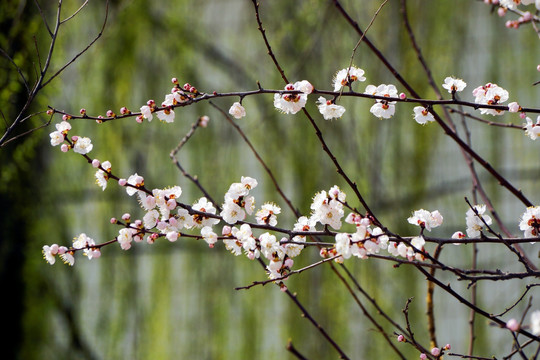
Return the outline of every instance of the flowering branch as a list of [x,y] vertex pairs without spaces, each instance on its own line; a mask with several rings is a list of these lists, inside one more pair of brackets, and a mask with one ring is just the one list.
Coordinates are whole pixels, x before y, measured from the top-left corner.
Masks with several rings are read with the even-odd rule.
[[[125,189],[128,196],[135,196],[145,215],[138,219],[126,212],[120,219],[112,218],[111,223],[119,226],[118,235],[106,242],[97,243],[84,233],[77,236],[70,247],[55,244],[43,246],[43,256],[52,265],[58,257],[71,266],[75,261],[74,253],[81,252],[89,259],[99,258],[105,246],[116,244],[128,251],[134,242],[202,240],[211,248],[218,244],[237,256],[244,255],[262,266],[267,278],[234,288],[247,290],[258,285],[276,284],[343,359],[349,358],[345,352],[284,283],[292,276],[316,268],[330,268],[366,318],[400,359],[408,358],[398,343],[407,341],[420,355],[420,359],[439,359],[450,350],[450,345],[439,348],[436,327],[435,289],[439,288],[446,297],[458,300],[469,312],[469,354],[454,356],[482,359],[473,355],[475,336],[475,316],[481,316],[512,335],[516,354],[526,357],[527,345],[540,341],[540,311],[532,312],[529,326],[525,320],[526,309],[520,322],[501,319],[523,302],[527,293],[539,284],[528,284],[520,297],[500,314],[494,315],[477,301],[476,284],[480,281],[502,281],[539,278],[540,274],[537,267],[520,245],[527,242],[540,243],[540,209],[473,148],[468,120],[499,128],[520,129],[533,140],[540,135],[540,117],[536,124],[525,114],[540,113],[540,108],[520,106],[516,101],[504,106],[510,95],[506,90],[491,82],[473,89],[474,102],[461,100],[459,94],[467,85],[463,80],[447,76],[442,87],[449,92],[449,99],[444,99],[412,30],[407,13],[407,2],[402,0],[400,9],[407,34],[429,84],[435,92],[437,99],[422,98],[366,34],[387,2],[383,0],[364,32],[338,0],[332,0],[337,11],[360,38],[353,49],[349,66],[337,71],[330,90],[317,89],[307,80],[289,82],[285,69],[273,50],[261,18],[259,2],[252,0],[256,24],[266,51],[285,84],[284,89],[265,89],[257,82],[257,90],[222,92],[201,90],[189,83],[181,84],[177,78],[172,79],[173,87],[161,104],[151,99],[136,112],[122,106],[118,114],[109,109],[104,115],[89,116],[83,108],[76,114],[49,106],[49,116],[62,115],[62,120],[50,135],[51,145],[60,147],[61,151],[78,153],[96,169],[95,180],[103,191],[112,182]],[[422,126],[434,121],[461,151],[471,173],[473,202],[465,198],[469,208],[465,216],[466,232],[457,231],[450,237],[428,236],[429,232],[443,224],[443,216],[439,211],[415,210],[407,220],[410,225],[418,227],[417,235],[407,236],[383,217],[360,189],[352,172],[348,172],[336,150],[329,147],[330,134],[324,133],[320,121],[339,119],[347,112],[341,102],[346,98],[373,102],[370,113],[381,120],[392,118],[399,103],[415,104],[413,118]],[[207,102],[235,129],[266,173],[278,195],[293,213],[292,226],[277,225],[281,218],[281,206],[268,201],[257,207],[252,190],[259,184],[255,178],[244,176],[230,185],[221,202],[179,163],[178,154],[197,131],[208,126],[209,116],[199,117],[169,155],[172,164],[205,195],[192,204],[182,200],[182,187],[152,188],[138,172],[124,177],[108,162],[89,157],[94,145],[88,136],[71,135],[73,120],[94,120],[99,123],[134,118],[138,123],[149,122],[156,116],[162,123],[174,123],[176,110]],[[308,214],[304,215],[286,195],[274,172],[238,121],[249,114],[241,103],[248,97],[264,97],[272,95],[274,107],[283,113],[292,115],[302,112],[324,154],[353,195],[353,201],[336,185],[313,195]],[[407,264],[427,281],[427,323],[413,323],[409,315],[410,297],[403,310],[405,327],[401,326],[360,284],[358,277],[343,264],[353,258],[391,261],[394,269]],[[509,194],[527,207],[519,220],[519,229],[524,232],[523,238],[516,238],[500,219],[474,168],[479,163]],[[363,42],[411,97],[390,84],[367,85],[364,92],[355,91],[356,83],[366,81],[364,70],[352,65],[356,51]],[[71,64],[101,37],[107,21],[107,14],[99,34],[87,47],[47,80],[43,77],[48,69],[59,27],[80,13],[86,2],[68,18],[61,20],[59,3],[55,29],[51,30],[43,17],[52,40],[47,60],[40,68],[41,76],[28,99],[35,97],[35,89],[45,86]],[[496,264],[477,264],[477,252],[488,244],[502,245],[516,256],[525,269],[508,271]],[[450,245],[473,244],[471,264],[466,266],[455,265],[441,256],[443,248]],[[509,110],[528,122],[523,126],[493,122],[466,112],[464,107],[493,117]],[[321,259],[297,269],[293,268],[296,256],[316,248]],[[467,280],[471,298],[440,279],[449,275],[454,282]],[[236,100],[226,113],[214,100],[232,97]],[[320,115],[308,108],[308,96],[319,95],[316,105]],[[459,135],[451,114],[460,114],[464,135]],[[529,22],[535,26],[536,16],[521,13],[520,25]],[[413,329],[427,329],[428,339],[416,337]],[[289,343],[287,349],[298,358],[305,358]],[[11,60],[27,87],[28,83],[15,62]],[[498,4],[511,10],[511,5],[501,0]],[[11,140],[3,140],[12,131],[8,128],[0,144]],[[389,335],[393,331],[397,336],[397,342]],[[491,216],[504,236],[498,233]],[[12,127],[26,119],[22,116]],[[524,344],[520,335],[530,340]],[[478,196],[485,205],[478,204]]]

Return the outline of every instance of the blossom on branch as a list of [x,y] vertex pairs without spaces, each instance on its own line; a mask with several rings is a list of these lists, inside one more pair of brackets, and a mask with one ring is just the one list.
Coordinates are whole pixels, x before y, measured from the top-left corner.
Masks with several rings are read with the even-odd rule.
[[414,118],[416,122],[422,125],[425,125],[426,123],[435,121],[434,117],[428,110],[428,109],[422,106],[416,106],[418,107],[414,107],[413,112],[414,110]]
[[536,7],[540,10],[540,1],[538,0],[499,0],[499,5],[502,7],[507,9],[516,10],[518,5],[522,4],[525,5],[529,5],[535,3]]
[[175,116],[175,111],[168,107],[163,110],[157,112],[156,115],[160,120],[167,123],[171,123],[174,122]]
[[56,244],[54,244],[50,246],[46,245],[43,246],[42,251],[44,259],[51,265],[53,265],[54,264],[56,260],[55,256],[57,255],[59,251],[59,246]]
[[153,117],[152,113],[153,109],[149,106],[147,105],[145,105],[140,108],[140,109],[142,116],[150,122],[152,121]]
[[540,136],[540,116],[538,116],[537,119],[536,123],[533,123],[532,118],[531,120],[528,116],[526,119],[526,123],[527,122],[524,126],[525,134],[531,138],[532,140],[536,140],[537,137]]
[[73,149],[75,152],[83,155],[88,153],[92,150],[93,146],[92,142],[91,144],[91,139],[87,137],[78,137],[76,141],[74,141],[74,145]]
[[529,237],[538,237],[540,234],[540,207],[536,206],[532,207],[528,207],[524,213],[522,214],[521,219],[519,226],[521,231],[524,231],[524,237],[528,238]]
[[492,220],[490,216],[484,214],[486,210],[486,205],[475,205],[473,208],[468,210],[466,214],[466,223],[467,227],[466,231],[469,238],[475,238],[480,236],[481,232],[486,225],[492,225]]
[[279,251],[281,247],[280,246],[275,235],[271,234],[267,232],[262,234],[259,237],[261,252],[267,259],[272,260],[273,256],[273,254]]
[[[294,226],[293,230],[299,232],[304,232],[315,231],[316,220],[312,219],[305,216],[301,216],[297,221]],[[303,245],[289,243],[285,245],[285,251],[287,255],[292,258],[297,256],[300,254],[304,247]],[[307,237],[298,235],[294,236],[292,240],[295,242],[305,242]]]
[[50,134],[50,141],[52,146],[56,146],[62,144],[64,141],[67,134],[70,129],[71,131],[71,124],[67,121],[60,121],[62,122],[56,124],[55,126],[57,130],[51,133]]
[[362,75],[366,72],[362,69],[352,66],[349,68],[343,69],[338,71],[334,77],[333,81],[334,91],[336,92],[340,90],[344,86],[351,86],[353,82],[358,81],[362,82],[367,79]]
[[325,120],[328,120],[340,118],[346,110],[343,106],[337,105],[331,100],[327,100],[323,97],[319,97],[317,104],[319,111],[323,116]]
[[[489,83],[485,85],[475,88],[472,93],[475,97],[475,104],[495,105],[499,105],[508,100],[510,94],[506,90],[500,87],[496,84]],[[482,108],[480,110],[482,114],[501,115],[505,112],[503,110]]]
[[[395,101],[390,101],[383,99],[377,99],[375,104],[370,108],[370,112],[374,115],[380,119],[386,119],[390,118],[394,115],[395,111]],[[391,84],[388,85],[384,84],[378,85],[380,86],[368,85],[363,93],[377,96],[391,98],[397,98],[398,96],[397,88]]]
[[217,235],[216,233],[212,231],[212,227],[210,226],[206,226],[201,229],[201,235],[203,238],[211,248],[215,246],[214,245],[217,241],[218,240]]
[[106,161],[100,164],[102,169],[98,169],[95,174],[96,182],[96,184],[102,188],[102,190],[105,190],[107,186],[107,182],[109,178],[109,172],[108,172],[111,168],[111,163],[108,161]]
[[530,321],[530,326],[531,332],[535,335],[539,336],[540,334],[540,310],[536,310],[531,314]]
[[414,211],[413,215],[407,219],[409,223],[424,228],[429,231],[433,228],[437,227],[441,225],[443,221],[443,217],[438,210],[432,212],[422,209]]
[[456,78],[452,77],[446,77],[442,86],[444,88],[450,93],[460,92],[463,91],[467,84],[461,79]]
[[333,187],[328,193],[324,190],[316,194],[311,205],[312,215],[312,219],[324,225],[329,225],[336,230],[342,227],[341,219],[344,215],[343,207],[343,203],[345,200],[345,194],[336,187]]
[[233,116],[237,119],[239,119],[246,116],[246,111],[244,107],[238,102],[236,102],[230,107],[229,112],[229,114]]
[[266,203],[261,206],[261,209],[257,211],[255,215],[257,224],[264,225],[277,226],[277,219],[276,215],[281,213],[281,208],[275,204],[271,203]]
[[229,224],[234,224],[238,221],[244,220],[247,214],[251,215],[255,205],[255,200],[253,196],[249,195],[249,191],[257,186],[257,180],[250,177],[246,177],[242,176],[240,183],[232,183],[224,197],[223,211],[220,214],[225,222]]
[[295,114],[302,109],[306,105],[307,99],[308,94],[314,89],[306,84],[312,85],[305,80],[303,81],[297,82],[294,84],[289,84],[285,86],[285,90],[290,91],[296,91],[301,93],[286,93],[280,94],[276,93],[274,96],[274,106],[279,110],[286,114]]
[[133,239],[133,233],[134,229],[128,228],[121,228],[123,229],[119,230],[119,235],[117,236],[117,240],[123,250],[127,250],[131,248],[131,243]]
[[[216,209],[211,202],[206,199],[206,197],[201,197],[192,207],[192,209],[199,212],[210,214],[216,214]],[[196,214],[192,215],[194,226],[198,228],[202,228],[206,226],[212,226],[217,224],[220,220],[216,218],[202,215],[200,214]]]
[[[126,186],[126,191],[129,196],[132,196],[139,191],[137,188],[144,186],[144,178],[136,173],[135,173],[128,178]],[[128,184],[132,186],[127,186]]]

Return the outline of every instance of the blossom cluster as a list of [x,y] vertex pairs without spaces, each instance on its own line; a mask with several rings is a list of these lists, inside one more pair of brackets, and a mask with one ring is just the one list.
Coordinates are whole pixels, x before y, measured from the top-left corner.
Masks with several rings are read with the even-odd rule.
[[521,4],[525,5],[529,5],[534,3],[537,9],[540,10],[540,0],[498,0],[500,6],[505,8],[514,10],[518,8],[516,7]]
[[251,195],[249,195],[249,191],[257,186],[258,181],[250,177],[242,177],[240,183],[233,183],[225,195],[224,200],[223,209],[220,214],[224,221],[229,224],[234,224],[238,221],[243,221],[246,217],[246,213],[250,216],[253,212],[255,205],[255,198]]
[[176,78],[173,78],[172,81],[174,85],[170,93],[166,95],[164,100],[161,104],[162,110],[157,111],[157,107],[154,100],[149,100],[146,105],[143,105],[140,109],[141,114],[138,118],[139,123],[144,119],[150,122],[153,118],[154,111],[159,120],[168,123],[174,122],[175,117],[175,113],[173,109],[176,105],[185,103],[191,100],[192,96],[198,94],[198,90],[187,82],[181,89]]
[[285,86],[284,90],[289,91],[296,91],[293,93],[286,93],[280,94],[276,93],[274,96],[274,105],[277,109],[286,114],[295,114],[305,107],[307,100],[307,96],[313,91],[313,87],[308,81],[304,80],[293,84],[289,84]]
[[[272,262],[269,271],[275,277],[290,269],[292,263],[287,261],[300,253],[306,240],[306,235],[295,235],[290,239],[284,238],[279,241],[270,233],[254,236],[248,223],[244,223],[247,216],[254,215],[256,225],[276,227],[281,208],[272,202],[265,203],[255,213],[255,198],[249,192],[257,186],[257,180],[250,177],[242,177],[240,182],[231,184],[227,191],[219,215],[215,205],[203,196],[191,206],[178,202],[183,190],[179,186],[163,189],[146,190],[143,177],[136,173],[125,179],[114,177],[130,196],[137,195],[141,206],[146,212],[142,219],[133,221],[128,213],[122,217],[124,221],[116,239],[123,250],[129,249],[133,241],[142,241],[145,235],[150,244],[160,236],[174,242],[181,236],[183,230],[200,230],[200,237],[212,247],[221,238],[227,248],[238,256],[244,250],[249,258],[258,258],[261,254]],[[422,234],[409,240],[390,240],[380,227],[374,227],[368,219],[353,212],[348,215],[344,222],[356,225],[356,233],[337,233],[335,237],[336,245],[323,255],[338,255],[338,262],[353,256],[365,258],[386,248],[391,255],[422,260],[425,242]],[[321,191],[314,196],[309,217],[302,216],[294,226],[294,232],[316,231],[317,224],[337,230],[341,229],[344,215],[345,193],[335,186],[327,191]],[[165,123],[174,121],[174,108],[191,100],[199,94],[196,88],[187,83],[180,88],[177,79],[173,78],[174,87],[161,104],[161,110],[152,99],[140,108],[141,113],[136,119],[151,121],[154,114]],[[274,106],[285,114],[295,114],[306,106],[308,95],[314,92],[314,86],[309,81],[303,80],[285,86],[284,90],[274,94]],[[369,111],[380,119],[388,119],[394,115],[397,100],[406,98],[405,94],[398,94],[396,86],[389,84],[373,85],[366,85],[364,93],[373,96],[376,102]],[[79,154],[86,155],[94,148],[90,138],[77,136],[68,137],[71,127],[69,115],[64,115],[62,121],[56,125],[56,130],[50,134],[51,146],[61,145],[63,152],[72,149]],[[73,252],[82,249],[89,258],[99,256],[88,251],[99,251],[92,239],[81,233],[78,241],[69,249],[57,246],[47,246],[43,251],[48,262],[53,263],[57,254],[72,265]],[[479,237],[492,220],[485,212],[485,205],[475,205],[466,214],[466,233],[469,238]],[[508,92],[495,84],[490,83],[473,89],[476,105],[498,105],[508,100]],[[332,84],[336,92],[366,80],[364,70],[353,66],[338,71],[334,77]],[[437,210],[432,212],[422,209],[414,212],[408,222],[428,231],[442,224],[443,218]],[[338,97],[328,100],[321,96],[316,103],[325,120],[340,118],[346,111],[344,107],[336,104]],[[537,236],[540,213],[534,206],[523,214],[520,227],[527,237]],[[96,168],[95,179],[98,186],[105,191],[110,178],[112,166],[110,162],[93,160],[92,165]],[[456,93],[464,90],[467,85],[462,79],[446,77],[442,86],[454,97]],[[414,110],[414,120],[421,124],[426,124],[435,120],[430,107],[416,106]],[[535,124],[528,117],[524,133],[534,139],[540,134],[540,116]],[[237,119],[245,117],[247,112],[240,102],[235,102],[228,112]],[[480,107],[483,114],[500,115],[503,110]],[[223,226],[220,238],[212,227],[222,220],[228,225]],[[522,108],[515,102],[508,105],[510,112],[519,112]],[[457,231],[452,238],[464,238],[465,234]],[[131,112],[123,107],[120,112],[125,115]],[[106,114],[110,117],[117,117],[110,109]],[[86,117],[86,111],[81,108],[81,114]],[[240,228],[230,226],[240,223]]]
[[389,237],[383,233],[382,229],[378,227],[372,227],[370,219],[363,218],[357,214],[351,213],[346,217],[345,222],[356,225],[356,232],[352,233],[339,233],[335,235],[335,240],[336,244],[334,248],[329,251],[323,251],[321,255],[326,256],[333,255],[331,256],[339,255],[336,261],[340,262],[353,256],[363,259],[367,259],[369,255],[378,253],[382,249],[387,249],[389,244]]
[[[378,99],[374,105],[370,108],[370,112],[374,115],[380,119],[387,119],[392,117],[395,113],[395,106],[396,102],[383,99]],[[397,98],[398,96],[397,88],[393,84],[385,85],[387,84],[382,84],[378,86],[372,85],[368,85],[363,93],[375,96],[390,98]]]
[[61,259],[66,264],[73,266],[74,262],[74,252],[78,250],[83,250],[83,254],[89,258],[87,259],[98,258],[102,255],[100,249],[96,244],[94,240],[90,238],[84,233],[81,233],[78,237],[74,238],[71,249],[69,249],[65,246],[60,246],[56,244],[52,244],[51,246],[45,245],[42,250],[44,258],[51,265],[55,263],[57,254]]
[[64,153],[71,149],[75,152],[84,155],[88,153],[93,149],[93,145],[90,138],[86,137],[72,136],[70,142],[67,136],[72,127],[68,120],[70,116],[64,115],[63,120],[55,125],[57,130],[51,133],[50,134],[50,142],[52,146],[56,146],[61,145],[61,149]]
[[[473,91],[473,96],[475,96],[475,103],[479,104],[494,105],[499,105],[508,100],[510,94],[506,90],[500,87],[496,84],[489,83],[485,85],[477,87]],[[481,114],[500,115],[504,113],[502,110],[497,109],[481,108],[480,110]]]

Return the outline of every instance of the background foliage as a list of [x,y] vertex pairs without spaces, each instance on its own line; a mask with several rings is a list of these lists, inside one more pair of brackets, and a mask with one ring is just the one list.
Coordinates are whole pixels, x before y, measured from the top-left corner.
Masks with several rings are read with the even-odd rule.
[[[200,359],[289,358],[285,345],[290,337],[311,358],[335,358],[335,354],[280,291],[271,285],[238,292],[234,288],[266,277],[259,267],[243,257],[235,258],[220,246],[209,250],[204,242],[184,241],[135,246],[128,254],[110,246],[98,261],[79,261],[74,268],[58,265],[51,267],[41,259],[41,246],[52,243],[66,244],[80,231],[102,241],[115,237],[117,230],[107,219],[133,211],[134,217],[143,214],[118,186],[111,186],[104,193],[92,183],[94,170],[74,154],[63,154],[48,144],[49,127],[7,145],[0,151],[1,277],[5,290],[9,288],[6,343],[10,358],[30,359],[195,358]],[[84,106],[89,114],[100,114],[126,106],[134,111],[151,98],[160,103],[174,76],[206,92],[255,89],[258,80],[264,88],[282,88],[282,82],[272,64],[257,30],[251,3],[244,0],[196,1],[116,1],[111,2],[105,35],[38,98],[33,110],[44,110],[47,105],[73,112]],[[419,127],[412,119],[412,105],[399,105],[394,119],[379,121],[368,112],[372,102],[347,98],[341,102],[348,110],[340,121],[318,122],[329,144],[379,216],[397,232],[413,233],[405,219],[417,208],[440,209],[446,221],[439,234],[444,237],[464,228],[465,196],[470,194],[470,179],[461,155],[436,127]],[[281,204],[270,181],[239,136],[218,111],[206,103],[181,109],[174,124],[120,121],[102,124],[74,122],[78,132],[90,135],[94,144],[93,157],[110,160],[119,174],[141,173],[152,188],[180,184],[190,202],[202,196],[173,166],[168,155],[200,115],[210,115],[211,126],[197,133],[180,155],[181,164],[219,200],[230,184],[246,174],[258,179],[257,202],[274,201]],[[408,0],[408,13],[424,54],[439,84],[448,74],[463,78],[473,87],[490,81],[505,87],[521,104],[534,105],[540,93],[529,85],[536,80],[535,33],[529,29],[511,30],[479,0],[434,1]],[[348,65],[357,38],[329,1],[309,0],[298,2],[275,0],[261,3],[262,19],[273,46],[290,79],[308,79],[316,88],[329,89],[334,73]],[[285,116],[274,110],[271,95],[245,98],[248,116],[238,122],[272,170],[300,212],[307,214],[313,193],[337,184],[348,190],[322,151],[307,121],[300,116]],[[350,355],[357,359],[389,356],[387,347],[366,322],[357,306],[328,269],[321,267],[290,279],[288,285]],[[539,174],[537,144],[525,140],[521,131],[506,131],[470,124],[475,148],[536,201],[535,180]],[[397,319],[409,295],[416,294],[410,309],[412,318],[423,319],[425,286],[420,276],[406,267],[393,268],[388,262],[350,261],[349,268],[380,305]],[[9,0],[0,4],[0,44],[30,78],[37,62],[35,45],[44,52],[48,39],[35,4]],[[434,98],[403,29],[398,1],[390,1],[369,31],[369,37],[424,96]],[[106,7],[100,2],[93,2],[61,33],[53,60],[57,68],[76,53],[100,30]],[[468,312],[453,300],[442,297],[436,299],[436,310],[440,312],[439,337],[457,347],[465,347]],[[1,105],[3,117],[12,118],[24,99],[24,89],[8,61],[0,61]],[[479,298],[497,312],[515,301],[513,295],[523,284],[481,284]],[[369,84],[389,83],[395,80],[362,45],[353,62],[366,71]],[[499,192],[499,187],[481,173],[502,217],[510,219],[514,232],[522,206]],[[342,1],[352,15],[365,28],[380,2]],[[501,351],[496,330],[478,334],[477,347],[487,355]],[[470,247],[462,246],[445,255],[467,264],[471,255]],[[497,250],[485,246],[479,260],[487,264],[497,262]],[[291,212],[284,206],[280,224],[292,224]],[[43,116],[28,121],[27,130],[49,120]],[[42,4],[46,18],[54,17],[55,5]],[[80,1],[63,4],[67,15],[80,6]],[[297,266],[318,260],[318,254],[314,251]],[[227,110],[232,99],[223,99],[215,104]],[[414,330],[418,338],[426,335],[425,327]]]

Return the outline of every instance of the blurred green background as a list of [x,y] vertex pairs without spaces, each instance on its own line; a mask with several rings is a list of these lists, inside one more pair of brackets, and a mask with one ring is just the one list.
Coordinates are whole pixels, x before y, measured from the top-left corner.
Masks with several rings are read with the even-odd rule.
[[[95,170],[72,152],[65,154],[48,143],[53,124],[0,148],[0,264],[6,316],[3,322],[5,359],[270,359],[295,358],[284,349],[289,338],[308,359],[338,358],[336,353],[279,288],[270,285],[236,292],[233,288],[266,278],[260,266],[244,257],[234,257],[221,246],[210,250],[203,241],[181,240],[175,243],[137,244],[126,253],[117,246],[104,247],[101,259],[89,261],[77,255],[73,269],[60,263],[50,266],[42,259],[41,246],[55,243],[67,245],[82,231],[99,243],[114,238],[119,229],[107,221],[128,212],[139,219],[145,213],[112,181],[104,192],[93,183]],[[76,114],[83,106],[91,116],[126,107],[136,112],[149,98],[159,104],[171,87],[172,76],[205,92],[223,92],[256,89],[258,80],[264,88],[282,88],[284,84],[269,58],[257,26],[250,0],[192,1],[111,1],[104,36],[37,97],[31,111],[45,110],[47,105]],[[466,196],[471,196],[471,178],[461,153],[435,124],[422,127],[413,121],[411,104],[399,104],[394,118],[380,121],[370,114],[371,101],[343,97],[346,113],[339,121],[325,121],[318,115],[313,94],[306,105],[347,174],[356,182],[374,212],[391,230],[409,236],[418,231],[405,220],[414,209],[440,210],[446,223],[432,235],[442,237],[465,228]],[[73,121],[72,134],[91,137],[94,147],[89,157],[111,161],[114,173],[126,177],[137,171],[150,189],[180,184],[186,204],[203,196],[173,165],[168,155],[202,114],[211,117],[209,128],[199,129],[179,155],[180,162],[219,202],[231,183],[243,175],[258,178],[259,186],[255,192],[258,204],[271,200],[283,206],[279,225],[292,226],[295,217],[275,191],[271,181],[234,128],[209,103],[201,103],[177,110],[175,123],[116,121],[99,125],[91,121]],[[431,1],[407,1],[412,28],[438,84],[451,74],[469,83],[462,97],[472,101],[471,90],[490,81],[501,85],[523,106],[538,106],[539,89],[530,85],[538,79],[538,37],[529,26],[516,30],[505,29],[504,20],[479,0]],[[330,89],[334,72],[347,66],[358,38],[329,1],[316,0],[294,1],[274,0],[261,3],[261,17],[276,55],[291,81],[307,79],[318,89]],[[282,188],[301,213],[308,215],[312,195],[337,183],[346,192],[354,206],[360,206],[323,151],[306,117],[283,115],[274,109],[271,95],[244,98],[248,116],[237,122],[276,176]],[[352,359],[396,357],[327,265],[288,279],[288,286]],[[345,264],[368,293],[399,323],[404,324],[402,310],[408,298],[414,297],[410,309],[416,337],[428,348],[425,314],[425,281],[411,268],[382,261],[350,259]],[[495,128],[468,121],[474,148],[534,202],[538,204],[539,146],[518,130]],[[7,0],[0,3],[1,46],[31,80],[39,63],[36,46],[43,62],[50,40],[34,2]],[[398,1],[389,1],[367,34],[408,81],[426,98],[435,98],[405,34]],[[104,2],[90,2],[76,18],[63,25],[52,60],[53,73],[80,51],[99,33],[105,14]],[[468,310],[436,289],[435,305],[439,341],[464,354],[468,345]],[[4,57],[0,63],[0,105],[5,124],[14,118],[26,99],[23,85],[12,65]],[[527,282],[479,283],[479,303],[491,312],[499,313],[516,301]],[[506,225],[518,236],[518,218],[525,208],[480,169],[479,176]],[[510,352],[511,336],[478,318],[476,347],[478,356],[490,356]],[[403,91],[383,65],[362,44],[353,63],[366,71],[367,82],[354,87],[361,92],[367,84],[394,83]],[[481,246],[479,267],[518,269],[502,247]],[[341,2],[364,29],[381,3],[377,1],[345,1]],[[441,259],[456,266],[470,266],[472,246],[446,247]],[[319,259],[317,249],[307,249],[295,264],[296,269]],[[19,128],[19,134],[48,121],[47,115],[32,117]],[[54,22],[56,3],[41,4],[45,19]],[[75,11],[83,2],[63,2],[63,19]],[[226,111],[237,98],[222,98],[214,103]],[[520,124],[522,120],[512,113],[494,120]],[[398,345],[410,359],[419,354],[406,345]],[[453,286],[468,297],[467,283],[453,282]],[[524,245],[536,263],[538,247]],[[519,318],[526,304],[507,315]],[[377,316],[390,335],[394,329]],[[442,274],[443,282],[453,281],[452,276]]]

